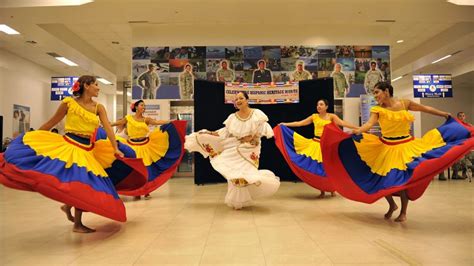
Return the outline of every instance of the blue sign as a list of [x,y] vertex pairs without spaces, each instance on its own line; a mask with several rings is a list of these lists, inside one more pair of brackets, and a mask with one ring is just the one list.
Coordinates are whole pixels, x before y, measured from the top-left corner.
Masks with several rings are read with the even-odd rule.
[[424,74],[420,75],[413,75],[414,97],[417,98],[443,98],[452,97],[452,78],[450,74]]
[[51,101],[61,101],[63,98],[68,97],[73,95],[72,92],[72,87],[74,83],[78,80],[78,77],[72,76],[68,76],[70,77],[52,77],[51,82]]

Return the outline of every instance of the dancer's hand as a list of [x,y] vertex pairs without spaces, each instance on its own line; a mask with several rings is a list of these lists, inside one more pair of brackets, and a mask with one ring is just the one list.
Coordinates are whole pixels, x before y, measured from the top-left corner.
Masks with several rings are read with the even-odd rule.
[[124,157],[124,155],[120,150],[116,149],[114,152],[114,154],[120,157]]
[[287,123],[282,122],[280,123],[278,124],[280,125],[287,126]]
[[451,113],[446,112],[444,115],[445,118],[448,119],[450,119],[448,118],[452,116]]
[[357,128],[352,130],[352,134],[360,135],[362,132],[360,128]]

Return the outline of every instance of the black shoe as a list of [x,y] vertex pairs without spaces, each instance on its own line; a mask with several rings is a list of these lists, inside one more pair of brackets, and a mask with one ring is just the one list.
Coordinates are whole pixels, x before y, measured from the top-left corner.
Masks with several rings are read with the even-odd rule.
[[442,181],[446,181],[448,180],[444,177],[439,177],[439,180]]

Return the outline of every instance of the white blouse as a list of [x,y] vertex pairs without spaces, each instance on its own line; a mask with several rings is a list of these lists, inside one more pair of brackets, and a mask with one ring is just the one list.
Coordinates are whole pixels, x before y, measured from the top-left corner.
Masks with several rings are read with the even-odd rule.
[[248,118],[244,119],[240,118],[236,113],[233,113],[222,123],[226,126],[218,131],[219,136],[224,137],[228,137],[232,136],[238,138],[242,138],[248,136],[255,136],[259,138],[263,136],[267,138],[273,137],[273,131],[271,127],[267,122],[269,118],[261,110],[257,109],[252,109],[251,113]]

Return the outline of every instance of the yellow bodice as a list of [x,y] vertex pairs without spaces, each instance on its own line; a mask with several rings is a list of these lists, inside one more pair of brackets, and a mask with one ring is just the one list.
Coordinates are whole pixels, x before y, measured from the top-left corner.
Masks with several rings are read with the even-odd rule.
[[371,108],[371,113],[377,113],[379,116],[379,123],[381,128],[382,136],[390,138],[395,138],[410,135],[410,130],[411,124],[414,120],[414,116],[406,110],[393,111],[379,106],[375,106]]
[[329,120],[325,120],[320,118],[318,114],[314,114],[312,115],[314,127],[314,135],[318,137],[321,137],[323,133],[324,127],[326,125],[331,123],[331,121]]
[[70,133],[83,135],[92,136],[95,131],[99,126],[99,120],[97,116],[97,106],[96,109],[96,113],[93,113],[87,110],[78,103],[71,97],[67,97],[63,99],[63,103],[67,104],[68,108],[65,123],[65,132]]
[[127,129],[128,135],[130,139],[135,139],[147,137],[149,130],[148,126],[144,121],[142,122],[135,120],[132,115],[128,115],[126,116],[127,124]]

